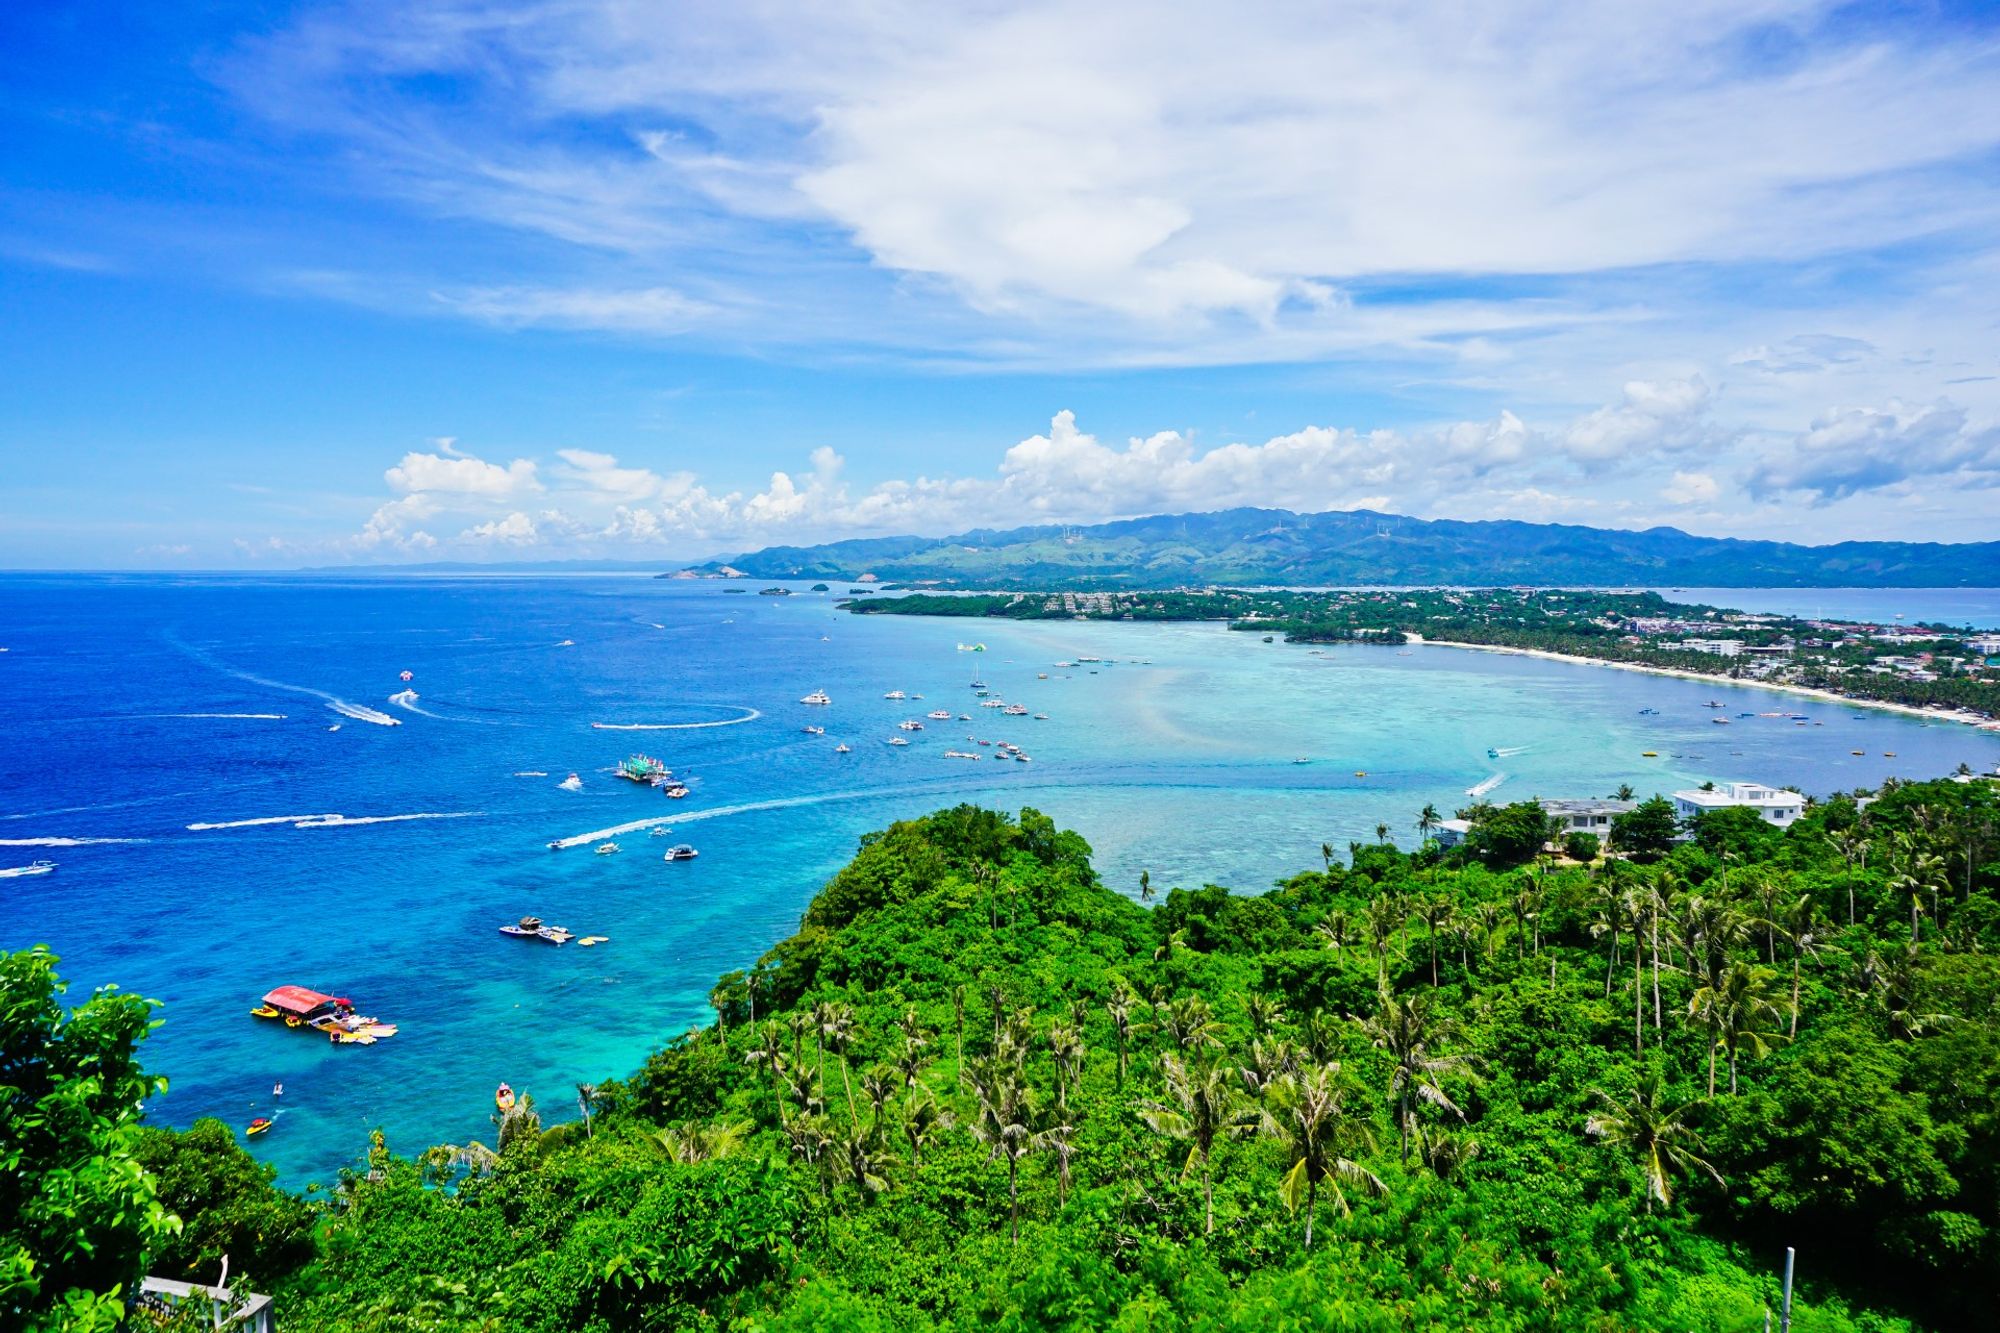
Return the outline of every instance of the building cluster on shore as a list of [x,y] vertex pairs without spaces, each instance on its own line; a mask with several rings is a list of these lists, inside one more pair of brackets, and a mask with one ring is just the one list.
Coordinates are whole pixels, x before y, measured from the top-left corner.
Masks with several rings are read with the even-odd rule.
[[[1684,826],[1706,812],[1735,807],[1754,810],[1763,821],[1777,828],[1787,828],[1804,814],[1805,797],[1796,791],[1750,782],[1729,782],[1676,791],[1672,796],[1676,816]],[[1535,799],[1549,819],[1553,841],[1559,843],[1571,834],[1589,834],[1603,841],[1609,839],[1615,819],[1636,810],[1641,802],[1630,797]],[[1441,821],[1434,835],[1440,846],[1448,848],[1462,844],[1470,834],[1474,822],[1464,817]]]

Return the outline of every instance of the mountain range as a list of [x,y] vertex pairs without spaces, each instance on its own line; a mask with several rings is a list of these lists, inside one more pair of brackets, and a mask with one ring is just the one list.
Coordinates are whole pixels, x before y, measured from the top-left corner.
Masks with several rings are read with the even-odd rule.
[[944,538],[909,536],[849,540],[808,547],[777,546],[696,567],[690,573],[717,575],[725,570],[763,579],[857,579],[869,573],[882,582],[934,582],[957,587],[1167,587],[1197,585],[1455,585],[1920,587],[2000,586],[2000,543],[1845,542],[1820,546],[1699,536],[1666,526],[1634,531],[1514,521],[1427,520],[1364,510],[1301,514],[1283,510],[1239,508],[1220,511],[1139,518],[1084,527],[1046,526],[975,530]]

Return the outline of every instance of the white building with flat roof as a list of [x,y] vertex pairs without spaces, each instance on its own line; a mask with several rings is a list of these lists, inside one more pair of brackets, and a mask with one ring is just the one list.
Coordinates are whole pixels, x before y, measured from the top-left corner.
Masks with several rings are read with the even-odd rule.
[[1602,799],[1543,799],[1538,802],[1550,817],[1557,831],[1557,837],[1576,832],[1594,833],[1601,838],[1607,837],[1613,819],[1636,808],[1637,801],[1606,798]]
[[1678,814],[1685,820],[1713,810],[1731,807],[1755,808],[1765,821],[1779,827],[1788,827],[1803,814],[1805,798],[1797,793],[1755,783],[1733,782],[1712,788],[1677,791],[1674,795]]

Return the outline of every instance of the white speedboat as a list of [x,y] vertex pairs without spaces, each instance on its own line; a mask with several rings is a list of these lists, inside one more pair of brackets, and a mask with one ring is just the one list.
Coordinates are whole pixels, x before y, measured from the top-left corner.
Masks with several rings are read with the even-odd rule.
[[806,705],[827,706],[833,702],[824,690],[817,690],[801,698],[799,702]]
[[835,746],[835,753],[845,754],[851,752],[851,747],[843,742]]
[[620,845],[613,840],[599,845],[595,849],[595,854],[601,856],[615,854],[621,850]]
[[902,747],[910,745],[908,739],[899,736],[890,738],[887,742],[888,745]]
[[650,836],[655,838],[669,836],[672,829],[668,826],[654,826],[650,831]]
[[913,720],[905,720],[898,724],[899,729],[908,732],[914,732],[924,730],[924,723]]
[[11,878],[44,875],[50,873],[57,868],[57,863],[49,860],[37,860],[28,865],[0,869],[0,877]]
[[891,700],[903,700],[907,697],[904,691],[898,690],[893,690],[883,695],[884,699]]
[[951,720],[952,714],[947,710],[934,710],[928,713],[927,717],[933,720]]
[[694,859],[699,853],[693,846],[686,844],[678,844],[667,850],[663,857],[664,861],[671,862]]
[[804,734],[819,736],[823,736],[826,729],[822,726],[814,726],[808,725],[801,729]]
[[558,784],[559,788],[568,791],[580,791],[583,785],[578,774],[570,773],[563,781]]

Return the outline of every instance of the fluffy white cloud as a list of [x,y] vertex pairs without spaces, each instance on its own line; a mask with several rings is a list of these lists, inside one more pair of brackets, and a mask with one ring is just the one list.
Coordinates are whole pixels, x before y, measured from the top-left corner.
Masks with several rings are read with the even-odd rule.
[[537,544],[541,538],[535,522],[526,513],[515,511],[502,518],[475,525],[461,534],[461,540],[481,544],[524,547]]
[[1699,375],[1684,380],[1655,382],[1636,380],[1624,385],[1622,402],[1598,409],[1572,424],[1561,436],[1561,447],[1572,457],[1590,466],[1602,467],[1627,462],[1642,454],[1696,447],[1711,439],[1707,415],[1713,394]]
[[1676,505],[1712,504],[1721,495],[1720,483],[1710,474],[1677,470],[1673,474],[1671,480],[1662,492],[1664,498]]
[[644,501],[677,485],[684,487],[692,483],[691,474],[681,474],[671,481],[643,468],[622,468],[613,455],[573,448],[557,450],[557,456],[566,465],[561,479],[564,483],[578,487],[610,500],[628,502]]
[[1884,409],[1846,408],[1827,414],[1755,468],[1748,479],[1752,494],[1761,497],[1797,492],[1820,504],[1925,478],[1949,477],[1956,486],[1984,488],[2000,485],[2000,427],[1972,424],[1964,410],[1945,401],[1921,406],[1893,403]]
[[504,467],[460,452],[453,448],[448,455],[416,452],[406,453],[399,464],[387,470],[384,477],[391,489],[406,494],[431,493],[501,501],[542,491],[535,462],[519,458]]
[[[1460,6],[1181,4],[1168,23],[1141,0],[1037,3],[943,11],[915,0],[820,8],[692,2],[669,12],[608,0],[526,8],[495,0],[434,0],[315,14],[243,51],[227,68],[236,94],[273,121],[326,134],[375,172],[375,184],[420,204],[635,258],[631,283],[469,287],[436,298],[478,319],[652,331],[707,317],[707,302],[651,277],[692,252],[773,278],[747,305],[797,309],[784,285],[838,237],[882,270],[936,280],[977,309],[1064,317],[1085,309],[1128,321],[1128,337],[1212,316],[1260,326],[1319,312],[1328,287],[1375,274],[1576,273],[1670,263],[1808,257],[1993,222],[2000,199],[1990,173],[1954,169],[2000,144],[2000,119],[1963,114],[2000,89],[1990,44],[1937,25],[1828,23],[1839,0],[1646,0],[1581,8],[1496,0],[1469,22]],[[416,90],[440,70],[454,78],[453,97],[432,101]]]

